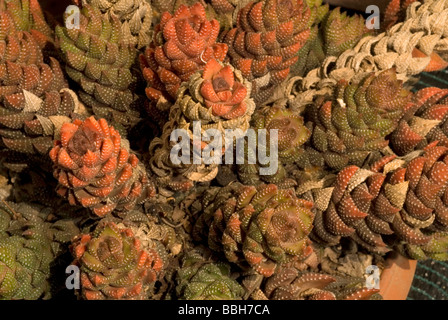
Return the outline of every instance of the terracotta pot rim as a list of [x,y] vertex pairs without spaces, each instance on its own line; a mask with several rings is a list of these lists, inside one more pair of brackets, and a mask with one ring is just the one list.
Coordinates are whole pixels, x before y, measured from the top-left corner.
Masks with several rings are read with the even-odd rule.
[[380,293],[384,300],[406,300],[412,284],[417,264],[417,260],[408,259],[396,252],[392,252],[386,260],[386,264],[380,278]]

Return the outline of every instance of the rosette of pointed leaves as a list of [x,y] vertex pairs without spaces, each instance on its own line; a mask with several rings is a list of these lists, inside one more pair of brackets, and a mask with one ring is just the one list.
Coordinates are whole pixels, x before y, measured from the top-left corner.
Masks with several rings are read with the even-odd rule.
[[103,1],[93,0],[81,0],[82,4],[88,4],[99,9],[103,13],[109,16],[116,15],[121,22],[121,29],[123,36],[123,41],[131,44],[139,49],[144,47],[150,43],[152,35],[152,28],[151,28],[153,16],[152,9],[149,1],[145,0],[107,0]]
[[307,4],[311,11],[311,18],[310,18],[313,22],[314,26],[318,24],[324,19],[327,14],[329,10],[329,4],[323,4],[323,0],[305,0],[306,4]]
[[[221,136],[223,144],[225,130],[238,130],[237,137],[246,132],[249,127],[250,120],[255,108],[255,103],[250,97],[251,84],[241,76],[240,72],[227,64],[222,64],[214,59],[210,59],[202,70],[194,74],[188,83],[184,83],[178,91],[177,99],[171,110],[168,122],[164,127],[161,137],[153,140],[150,145],[150,150],[154,150],[150,162],[154,172],[163,179],[172,181],[171,177],[179,175],[183,181],[185,179],[196,182],[204,182],[212,180],[218,172],[218,167],[216,163],[207,164],[203,161],[199,164],[172,164],[170,154],[172,150],[171,135],[173,130],[180,129],[187,130],[189,136],[194,138],[191,144],[191,150],[195,150],[195,140],[198,134],[205,137],[210,129]],[[198,148],[200,152],[210,150],[205,148],[212,146],[201,140]],[[215,144],[214,147],[224,155],[225,148]],[[199,130],[195,129],[195,121],[200,122]]]
[[244,132],[248,129],[250,120],[255,108],[255,103],[249,98],[250,94],[250,83],[243,78],[238,70],[236,70],[228,64],[223,65],[214,59],[210,59],[204,67],[204,70],[193,75],[188,83],[181,87],[178,93],[176,104],[179,105],[183,115],[188,121],[201,121],[201,125],[206,125],[206,129],[214,128],[219,129],[240,129]]
[[409,91],[404,89],[401,81],[397,80],[395,70],[390,69],[382,72],[378,75],[372,74],[366,77],[359,83],[349,83],[344,80],[339,81],[333,100],[314,104],[307,115],[307,124],[312,130],[312,135],[309,141],[307,153],[312,165],[322,166],[326,165],[333,169],[341,169],[350,164],[361,166],[370,152],[381,150],[389,144],[385,137],[395,129],[411,96]]
[[227,45],[216,42],[219,32],[219,24],[217,20],[207,20],[205,9],[199,2],[189,7],[182,4],[172,16],[169,12],[162,13],[161,22],[155,28],[154,40],[146,50],[144,54],[140,55],[140,63],[143,75],[147,82],[146,95],[153,101],[158,101],[162,97],[173,102],[177,96],[177,92],[182,82],[189,80],[192,75],[205,66],[206,62],[212,59],[223,61],[227,52]]
[[290,66],[297,62],[298,58],[297,54],[299,50],[305,43],[310,33],[310,27],[313,23],[310,10],[302,0],[267,0],[265,1],[255,1],[248,4],[239,11],[237,21],[237,26],[225,34],[224,41],[229,47],[229,54],[231,63],[242,72],[243,76],[253,82],[253,90],[252,95],[257,103],[261,103],[269,98],[275,88],[287,78],[290,70]]
[[[283,107],[275,106],[267,106],[257,110],[252,117],[252,127],[257,133],[260,130],[266,130],[266,144],[259,141],[257,145],[258,153],[261,149],[268,157],[270,154],[270,140],[276,141],[278,165],[277,173],[271,174],[260,174],[260,166],[266,167],[273,164],[268,163],[263,165],[259,163],[255,164],[249,163],[249,153],[252,152],[252,158],[256,159],[255,151],[248,147],[244,164],[238,165],[238,176],[244,184],[255,185],[260,179],[269,183],[279,183],[285,180],[286,176],[284,165],[292,163],[298,159],[303,150],[302,146],[310,136],[310,131],[305,125],[302,117],[290,110]],[[276,130],[277,140],[272,135],[272,130]]]
[[371,251],[383,253],[395,248],[404,246],[415,252],[438,252],[439,256],[443,256],[439,251],[445,247],[437,240],[439,232],[445,232],[448,228],[446,187],[448,182],[447,165],[448,160],[447,156],[448,148],[432,143],[426,148],[424,154],[407,161],[400,159],[392,160],[395,156],[387,156],[372,165],[371,171],[354,166],[350,166],[340,171],[333,185],[328,202],[328,208],[321,213],[316,214],[313,236],[328,243],[337,243],[340,237],[350,237]]
[[438,140],[440,145],[448,147],[448,131],[446,117],[448,113],[448,90],[432,87],[428,87],[420,90],[414,94],[411,102],[406,108],[406,112],[404,116],[400,121],[397,127],[391,135],[390,140],[390,145],[393,151],[399,155],[404,155],[416,149],[422,149],[431,142]]
[[360,279],[347,277],[347,279],[326,274],[320,273],[304,273],[292,268],[283,268],[271,277],[267,279],[262,290],[255,291],[251,296],[256,300],[262,299],[277,300],[368,300],[381,299],[378,293],[379,289],[371,289],[364,287],[365,279]]
[[3,201],[0,205],[0,299],[15,300],[21,299],[32,300],[42,298],[46,299],[50,297],[50,286],[48,281],[50,274],[50,264],[56,256],[63,252],[63,248],[79,231],[72,221],[60,219],[54,223],[47,219],[54,213],[54,209],[25,203],[15,203]]
[[30,32],[35,38],[41,49],[45,46],[47,42],[54,42],[54,32],[47,23],[39,3],[38,0],[13,0],[9,1],[0,1],[0,15],[2,15],[2,23],[4,18],[4,13],[6,12],[12,20],[16,30]]
[[[325,16],[319,21],[319,25],[314,27],[307,42],[299,52],[300,59],[292,68],[294,74],[302,76],[306,74],[311,70],[320,66],[327,56],[338,56],[345,51],[355,46],[361,38],[368,34],[370,30],[366,26],[365,19],[360,15],[355,14],[350,16],[345,12],[341,13],[339,6],[329,12],[325,12]],[[323,7],[328,10],[328,6],[320,6],[319,9]]]
[[218,20],[220,24],[221,33],[223,34],[233,28],[234,28],[239,10],[254,0],[201,0],[208,5],[204,8],[206,8],[207,16],[212,17]]
[[388,218],[382,210],[381,204],[386,203],[394,208],[394,214],[400,211],[390,204],[390,199],[397,204],[404,196],[406,190],[399,189],[400,185],[385,195],[380,192],[386,177],[383,173],[362,169],[356,166],[348,166],[340,171],[331,186],[326,188],[319,188],[313,193],[317,209],[311,238],[317,242],[333,245],[339,243],[341,237],[350,237],[374,252],[384,253],[390,251],[383,240],[382,235],[389,235],[394,233],[390,226],[394,216]]
[[83,299],[92,300],[112,300],[144,299],[148,286],[156,281],[159,273],[163,267],[163,263],[156,250],[142,248],[140,240],[135,237],[130,228],[118,227],[115,223],[102,220],[92,234],[83,234],[74,239],[71,248],[75,260],[73,264],[80,266],[81,294]]
[[[421,233],[413,229],[422,229],[426,234],[430,231],[448,231],[448,195],[446,187],[448,183],[448,147],[444,146],[439,146],[437,140],[425,147],[423,154],[411,160],[400,169],[396,169],[393,173],[388,182],[392,186],[403,184],[408,184],[408,188],[403,208],[400,212],[402,219],[394,219],[393,224],[394,230],[400,238],[411,244],[424,245],[431,239],[426,235]],[[402,221],[412,227],[408,228]]]
[[66,62],[66,71],[69,77],[80,85],[82,90],[78,92],[80,98],[87,106],[91,107],[95,115],[106,119],[116,126],[121,125],[127,128],[132,126],[138,121],[139,113],[136,109],[137,100],[135,95],[130,91],[130,86],[135,80],[130,70],[136,56],[135,48],[124,42],[120,23],[117,17],[113,16],[109,17],[102,15],[98,9],[85,5],[81,10],[79,28],[68,29],[60,26],[56,26],[56,34],[59,40],[59,44]]
[[4,11],[0,11],[0,18],[2,22],[0,26],[0,63],[3,64],[6,62],[22,63],[28,65],[35,64],[39,64],[43,62],[42,52],[36,39],[33,35],[28,32],[17,30],[9,13]]
[[419,246],[406,244],[400,244],[396,246],[396,250],[403,255],[415,260],[423,260],[432,259],[442,261],[448,261],[448,234],[445,232],[437,232],[431,235],[431,239],[427,244]]
[[360,15],[348,16],[346,12],[341,13],[339,7],[338,7],[330,11],[322,23],[322,31],[323,49],[327,57],[328,56],[339,56],[342,52],[355,46],[358,41],[370,31],[367,29],[365,19]]
[[308,128],[304,125],[304,121],[302,117],[292,111],[285,108],[275,107],[269,107],[258,111],[253,116],[253,126],[258,130],[266,129],[267,141],[270,141],[270,134],[271,130],[277,130],[278,134],[278,157],[281,162],[285,164],[292,163],[296,161],[302,151],[302,145],[307,141],[311,134]]
[[67,83],[58,62],[54,58],[50,58],[50,65],[41,62],[28,65],[21,63],[7,62],[0,65],[0,134],[3,144],[8,148],[18,152],[32,154],[45,154],[51,149],[54,138],[63,122],[69,122],[73,114],[81,111],[76,94],[67,88]]
[[35,300],[41,298],[49,298],[49,285],[48,280],[50,272],[50,264],[53,258],[51,252],[50,245],[50,241],[38,232],[39,228],[31,230],[24,230],[23,234],[11,235],[8,232],[13,215],[3,208],[0,208],[0,215],[1,228],[0,239],[0,299],[5,300],[17,299]]
[[142,203],[155,194],[155,190],[146,173],[144,168],[134,153],[132,153],[126,145],[126,141],[122,141],[119,133],[102,118],[98,121],[91,117],[83,121],[77,119],[70,123],[65,123],[61,129],[61,140],[55,140],[54,146],[50,153],[50,157],[54,164],[54,176],[58,181],[57,193],[67,199],[71,205],[79,205],[90,208],[96,215],[101,217],[115,210],[119,212],[125,212],[134,208],[136,204]]
[[216,251],[223,251],[228,261],[235,263],[245,269],[248,265],[263,276],[268,277],[272,275],[278,266],[289,261],[303,259],[311,254],[312,250],[308,236],[311,230],[314,216],[311,211],[312,203],[295,197],[292,189],[284,190],[278,189],[276,185],[245,186],[236,183],[223,188],[213,190],[204,196],[203,204],[203,213],[196,222],[193,233],[196,240],[207,236],[209,248]]
[[321,64],[321,63],[325,58],[325,54],[323,50],[321,30],[322,29],[321,24],[322,20],[326,17],[329,10],[329,4],[323,4],[323,0],[306,0],[307,4],[311,11],[311,16],[310,21],[313,21],[310,31],[310,34],[306,42],[298,53],[299,59],[290,69],[291,74],[300,76],[304,75],[314,68]]
[[3,143],[8,149],[22,153],[35,154],[47,154],[53,145],[53,140],[57,135],[62,124],[71,121],[71,116],[79,110],[79,103],[76,94],[71,90],[64,88],[60,92],[53,90],[46,93],[46,97],[42,99],[25,90],[21,93],[5,97],[10,101],[15,98],[22,99],[22,101],[17,102],[15,111],[11,110],[11,103],[4,108],[0,107],[0,125],[1,123],[0,133]]
[[225,263],[208,261],[201,256],[196,250],[188,253],[184,256],[182,265],[177,274],[177,278],[178,284],[176,288],[176,293],[178,298],[184,300],[240,300],[244,294],[244,290],[238,282],[231,278],[231,269],[229,265]]
[[[273,173],[271,173],[275,167],[270,162],[264,165],[259,163],[250,163],[249,160],[250,159],[249,152],[252,152],[252,159],[256,159],[256,155],[254,151],[249,148],[245,150],[245,154],[244,163],[237,165],[238,178],[243,184],[250,185],[257,185],[264,182],[267,183],[273,183],[279,185],[286,181],[288,175],[285,168],[281,163],[277,163],[277,170]],[[268,174],[260,174],[260,168],[266,168]]]

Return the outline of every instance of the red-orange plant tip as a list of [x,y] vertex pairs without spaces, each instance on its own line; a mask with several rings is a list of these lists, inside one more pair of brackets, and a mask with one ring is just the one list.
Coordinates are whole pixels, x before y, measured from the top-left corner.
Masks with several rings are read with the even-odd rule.
[[175,101],[177,92],[182,82],[188,81],[195,72],[202,70],[207,61],[214,59],[221,61],[225,59],[228,48],[226,44],[216,42],[219,32],[219,24],[217,20],[207,20],[205,9],[199,2],[189,7],[182,4],[172,16],[169,12],[162,13],[160,24],[155,27],[155,39],[146,50],[144,55],[140,55],[140,64],[144,77],[148,83],[148,87],[154,90],[145,90],[148,98],[156,101],[163,95]]
[[61,139],[56,141],[54,147],[49,154],[54,164],[54,175],[60,183],[57,192],[69,199],[71,204],[78,204],[90,208],[96,215],[103,217],[114,210],[125,211],[132,209],[135,205],[154,195],[155,189],[148,178],[144,169],[138,161],[137,157],[126,148],[121,146],[121,135],[103,119],[96,120],[93,116],[83,121],[77,119],[70,123],[65,123],[61,129]]
[[225,119],[233,119],[242,116],[246,111],[246,105],[243,100],[247,97],[247,88],[241,83],[235,81],[234,74],[229,65],[223,66],[216,60],[212,59],[205,65],[202,77],[204,80],[200,88],[200,92],[204,99],[205,105],[212,110],[213,115],[222,117]]
[[439,141],[439,145],[448,146],[448,139],[446,127],[446,116],[448,113],[448,89],[442,89],[433,87],[429,87],[417,91],[413,96],[409,107],[406,112],[406,116],[401,119],[396,129],[392,134],[390,138],[390,144],[393,151],[399,155],[403,155],[408,153],[415,149],[423,149],[433,141]]
[[[429,56],[430,58],[430,61],[423,71],[426,72],[433,72],[442,70],[448,67],[448,62],[441,58],[440,55],[433,51]],[[415,58],[424,58],[428,57],[428,55],[427,55],[415,47],[412,52],[412,57]]]
[[384,11],[384,19],[382,23],[385,30],[389,29],[397,23],[403,21],[406,15],[406,11],[410,4],[418,0],[391,0],[388,5]]
[[381,290],[373,288],[363,288],[356,290],[356,291],[345,296],[343,300],[369,300],[370,297],[376,293],[377,293]]
[[266,100],[276,86],[285,80],[289,73],[289,67],[298,61],[297,54],[310,35],[309,21],[311,13],[310,9],[302,0],[290,0],[286,1],[272,0],[265,1],[253,1],[242,8],[238,14],[236,27],[225,34],[224,42],[229,45],[229,54],[231,62],[249,80],[253,81],[254,86],[252,94],[256,102],[262,102]]
[[285,267],[279,269],[276,273],[262,284],[256,296],[267,298],[270,300],[370,300],[379,290],[366,288],[364,282],[364,278],[352,278],[348,276],[336,276],[323,273],[318,273],[303,271],[302,272],[290,267]]
[[322,214],[318,213],[313,231],[314,239],[321,239],[328,244],[338,241],[338,237],[350,237],[364,247],[373,252],[386,252],[394,250],[414,259],[424,259],[430,256],[437,256],[441,259],[446,259],[446,253],[442,243],[446,240],[440,235],[448,229],[446,187],[448,180],[448,147],[437,145],[438,141],[433,141],[426,146],[422,155],[416,154],[405,161],[401,159],[395,160],[395,156],[388,156],[379,160],[372,165],[373,171],[351,166],[340,171],[333,185],[332,197],[327,209]]

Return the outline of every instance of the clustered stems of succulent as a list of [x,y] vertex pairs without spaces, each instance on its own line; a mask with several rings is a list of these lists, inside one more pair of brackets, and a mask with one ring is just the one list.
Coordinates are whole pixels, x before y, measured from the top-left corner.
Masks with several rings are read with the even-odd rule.
[[94,117],[90,117],[84,121],[78,120],[63,125],[61,129],[61,140],[56,140],[49,154],[54,164],[54,176],[59,182],[56,192],[61,196],[66,197],[71,205],[77,204],[91,209],[95,215],[102,217],[113,211],[128,211],[154,195],[155,190],[142,165],[135,154],[130,151],[128,147],[122,147],[127,142],[122,141],[119,133],[103,119],[96,121]]
[[57,26],[55,31],[59,47],[64,59],[66,72],[69,78],[78,83],[81,89],[78,93],[80,98],[93,113],[99,117],[104,117],[116,126],[128,128],[136,124],[140,116],[137,95],[132,92],[131,88],[137,80],[131,71],[131,67],[134,63],[137,49],[124,39],[121,23],[115,15],[102,15],[99,9],[86,4],[82,7],[79,22],[79,28],[68,28],[64,26]]
[[92,234],[79,235],[73,241],[71,248],[75,259],[73,264],[81,266],[82,297],[89,300],[122,299],[143,299],[149,285],[154,283],[163,267],[163,261],[156,250],[143,248],[140,240],[135,237],[131,229],[127,228],[121,228],[112,222],[105,222],[99,224]]
[[[66,287],[60,276],[69,265],[80,269],[80,286],[72,298],[91,300],[219,300],[381,300],[380,290],[365,288],[364,276],[323,266],[329,253],[364,255],[383,261],[392,252],[417,260],[448,260],[448,89],[432,87],[414,91],[408,79],[420,72],[442,70],[448,66],[448,26],[439,22],[448,20],[448,4],[445,0],[390,1],[381,30],[369,30],[363,17],[315,0],[71,0],[80,10],[74,26],[59,23],[34,0],[0,0],[0,185],[0,236],[0,300],[50,299]],[[190,161],[177,163],[171,155],[179,130]],[[230,132],[236,140],[217,146],[210,132],[223,137]],[[248,144],[238,145],[253,132],[255,149]],[[224,163],[226,152],[238,153],[230,163]],[[261,172],[275,164],[275,171]],[[205,160],[206,153],[216,161]]]
[[164,12],[160,19],[160,23],[155,27],[153,40],[146,49],[144,54],[140,55],[140,61],[143,75],[148,84],[146,96],[157,103],[161,98],[175,100],[181,83],[188,81],[192,74],[203,69],[205,63],[211,59],[224,60],[228,49],[227,45],[216,42],[219,32],[219,22],[215,19],[207,20],[205,9],[199,2],[190,7],[182,4],[173,16],[168,12]]
[[311,211],[312,203],[307,201],[296,198],[292,190],[279,190],[276,185],[244,186],[236,184],[217,190],[212,190],[205,197],[202,209],[203,213],[199,216],[193,230],[194,237],[198,239],[206,236],[208,245],[212,250],[223,251],[227,260],[239,264],[244,268],[247,265],[267,278],[273,274],[279,265],[296,260],[305,260],[312,252],[311,243],[308,236],[312,228],[312,223],[314,215]]

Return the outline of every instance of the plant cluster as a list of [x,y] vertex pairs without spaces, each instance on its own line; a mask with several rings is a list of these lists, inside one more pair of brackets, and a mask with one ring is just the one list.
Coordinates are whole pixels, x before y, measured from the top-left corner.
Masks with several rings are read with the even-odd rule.
[[[448,6],[445,0],[391,1],[384,23],[385,32],[368,30],[364,18],[324,4],[319,0],[169,0],[72,0],[80,8],[79,23],[71,29],[43,10],[37,0],[0,1],[0,173],[15,190],[0,194],[0,299],[48,299],[57,294],[66,283],[54,274],[69,265],[79,268],[81,288],[72,296],[81,299],[255,299],[334,300],[381,299],[377,289],[364,288],[364,278],[322,271],[322,252],[351,245],[363,252],[385,259],[390,251],[415,259],[448,260],[448,89],[428,88],[415,92],[406,80],[419,72],[446,68],[448,27],[436,23],[448,20]],[[256,150],[269,156],[270,162],[253,158],[255,151],[246,145],[229,163],[222,164],[228,152],[235,154],[248,132],[255,133]],[[172,156],[176,133],[181,131],[181,144],[191,153],[179,164]],[[232,131],[236,139],[217,146],[209,131],[223,136]],[[405,31],[411,39],[406,44],[394,42]],[[278,169],[264,176],[261,170],[275,163]],[[208,152],[216,161],[211,163],[200,156]]]

